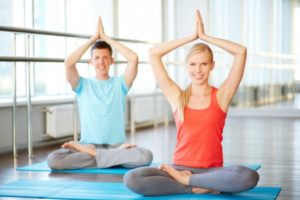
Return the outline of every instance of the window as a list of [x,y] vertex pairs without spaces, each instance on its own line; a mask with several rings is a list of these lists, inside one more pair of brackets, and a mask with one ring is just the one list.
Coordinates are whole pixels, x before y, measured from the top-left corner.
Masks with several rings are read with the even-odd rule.
[[[293,40],[293,53],[299,55],[300,55],[300,37],[299,39],[300,31],[300,26],[299,21],[296,20],[297,19],[299,20],[300,18],[300,7],[296,7],[295,9],[294,7],[294,15],[293,17],[294,21],[293,25],[294,29]],[[295,79],[298,81],[300,81],[300,71],[299,67],[296,67],[295,72]],[[296,64],[300,65],[299,56]]]
[[[99,14],[106,19],[104,23],[107,23],[106,33],[111,35],[113,26],[112,2],[104,0],[43,0],[34,1],[26,0],[11,0],[13,1],[0,0],[0,25],[7,26],[31,28],[59,32],[70,32],[89,35],[94,34],[96,27]],[[0,31],[0,41],[1,45],[0,56],[27,56],[49,58],[60,58],[64,59],[68,54],[85,41],[85,39],[67,38],[55,36],[39,35],[30,35],[29,43],[27,34],[19,33],[15,34],[16,47],[14,52],[14,33]],[[31,71],[31,80],[32,90],[31,95],[36,96],[61,95],[67,95],[72,94],[71,89],[66,80],[63,63],[45,63],[47,62],[35,63],[30,63]],[[12,94],[12,76],[14,63],[10,62],[0,62],[0,98],[10,98]],[[22,97],[26,95],[26,83],[25,85],[26,75],[25,70],[26,64],[22,62],[17,62],[17,93],[18,97]],[[82,76],[89,76],[91,71],[87,64],[78,64],[78,68]],[[26,53],[28,43],[30,45],[30,54]],[[89,56],[89,51],[82,57],[86,60]],[[87,13],[83,15],[79,13]]]
[[[149,41],[158,42],[162,40],[162,0],[142,0],[144,1],[136,0],[118,0],[118,37],[123,38],[135,40]],[[139,73],[136,80],[134,82],[132,90],[135,93],[139,93],[143,92],[152,91],[156,89],[156,85],[150,65],[146,64],[139,64]],[[148,61],[148,49],[152,46],[144,44],[126,44],[136,52],[139,56],[139,61]],[[119,67],[119,75],[125,69],[125,65]]]

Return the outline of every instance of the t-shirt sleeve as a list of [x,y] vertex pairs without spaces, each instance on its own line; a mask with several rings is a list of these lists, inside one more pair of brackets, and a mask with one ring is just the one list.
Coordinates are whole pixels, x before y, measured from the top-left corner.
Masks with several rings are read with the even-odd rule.
[[129,89],[126,84],[125,79],[123,74],[122,76],[120,76],[121,85],[122,91],[124,94],[127,94],[129,90]]
[[83,86],[84,82],[84,78],[80,76],[79,82],[78,83],[74,90],[74,91],[76,94],[80,94],[82,91]]

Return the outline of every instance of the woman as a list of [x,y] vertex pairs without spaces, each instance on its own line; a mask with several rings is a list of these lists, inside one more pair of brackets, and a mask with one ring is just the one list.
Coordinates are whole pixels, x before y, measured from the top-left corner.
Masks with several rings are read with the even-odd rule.
[[[196,11],[196,32],[190,36],[160,44],[150,49],[150,61],[156,80],[169,103],[173,111],[177,129],[177,142],[172,165],[162,164],[157,168],[147,167],[143,167],[132,170],[125,175],[124,182],[128,188],[137,193],[150,196],[171,194],[194,193],[200,193],[241,192],[255,187],[259,179],[258,172],[242,166],[237,166],[223,167],[222,140],[222,133],[225,122],[227,112],[232,99],[239,85],[242,78],[245,66],[247,51],[244,46],[225,40],[212,37],[205,34],[204,27],[199,11]],[[234,56],[233,63],[229,74],[227,78],[222,84],[218,90],[208,83],[209,75],[214,67],[213,53],[207,45],[202,43],[194,45],[189,52],[186,58],[187,68],[191,81],[190,85],[184,91],[175,83],[169,77],[162,63],[162,57],[171,51],[179,47],[197,39],[213,44],[223,49]]]

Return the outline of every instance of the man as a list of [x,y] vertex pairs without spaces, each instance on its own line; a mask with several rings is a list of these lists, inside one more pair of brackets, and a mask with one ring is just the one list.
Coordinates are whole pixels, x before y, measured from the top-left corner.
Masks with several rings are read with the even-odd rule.
[[[138,58],[136,54],[125,46],[109,37],[104,32],[100,16],[96,33],[86,42],[72,53],[65,61],[66,73],[67,79],[76,95],[79,109],[81,125],[81,137],[80,144],[72,141],[62,144],[62,149],[57,150],[49,154],[47,159],[49,167],[53,169],[103,168],[115,166],[121,166],[129,168],[133,168],[148,165],[152,162],[152,153],[148,150],[144,148],[140,148],[132,144],[122,144],[125,140],[125,121],[124,117],[126,96],[137,74]],[[89,79],[79,76],[76,66],[77,63],[91,45],[91,55],[90,64],[95,68],[95,78]],[[114,61],[112,57],[112,46],[127,59],[128,64],[124,74],[119,77],[109,77],[109,69]]]

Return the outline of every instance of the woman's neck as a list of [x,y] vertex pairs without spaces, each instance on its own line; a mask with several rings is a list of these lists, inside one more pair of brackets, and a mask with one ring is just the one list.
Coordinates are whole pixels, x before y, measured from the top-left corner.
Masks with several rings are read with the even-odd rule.
[[191,95],[194,96],[207,96],[211,94],[212,87],[208,84],[202,85],[193,85],[192,83],[191,88]]

